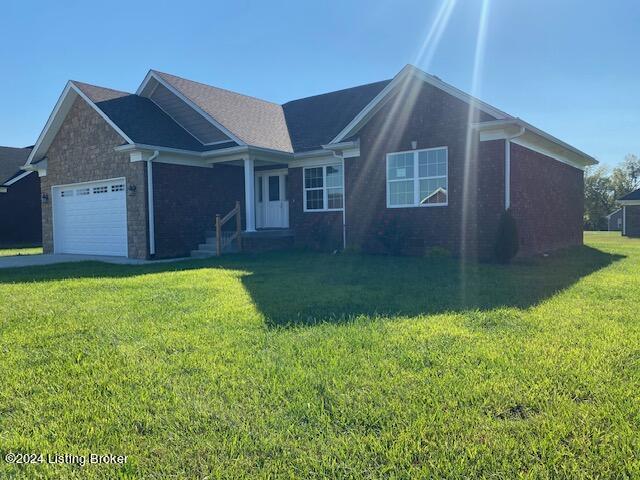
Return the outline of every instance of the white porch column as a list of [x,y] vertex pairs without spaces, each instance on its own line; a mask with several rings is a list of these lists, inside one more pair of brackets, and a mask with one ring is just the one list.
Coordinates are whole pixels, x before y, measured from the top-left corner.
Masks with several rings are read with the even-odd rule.
[[254,164],[254,160],[248,157],[244,159],[245,198],[245,207],[246,227],[245,231],[250,232],[255,232],[255,187]]

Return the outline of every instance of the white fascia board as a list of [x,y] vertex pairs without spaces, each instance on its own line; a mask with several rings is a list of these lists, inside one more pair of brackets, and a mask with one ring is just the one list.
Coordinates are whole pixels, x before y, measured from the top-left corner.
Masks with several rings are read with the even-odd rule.
[[247,145],[247,143],[240,139],[201,108],[169,83],[163,79],[152,70],[151,69],[136,92],[139,96],[144,90],[151,79],[153,79],[165,87],[194,110],[202,116],[214,126],[226,135],[232,140],[241,145]]
[[109,118],[105,113],[96,106],[94,102],[85,95],[72,81],[68,81],[35,145],[26,162],[25,167],[31,165],[34,160],[40,157],[44,154],[42,150],[46,152],[66,117],[77,96],[80,96],[89,105],[129,144],[133,143],[131,139],[116,125]]
[[635,206],[640,205],[640,200],[618,200],[618,203],[624,206]]
[[[25,167],[30,165],[35,158],[39,156],[39,152],[46,138],[53,127],[54,123],[59,122],[61,123],[60,116],[66,117],[76,95],[75,91],[73,91],[71,82],[67,82],[67,83],[56,103],[56,104],[36,142],[25,164]],[[47,144],[45,148],[49,148]],[[56,132],[58,128],[55,128]]]
[[583,170],[588,166],[599,163],[596,159],[537,128],[518,118],[475,123],[471,125],[480,133],[480,141],[487,141],[511,138],[516,128],[524,129],[524,135],[513,138],[512,142],[519,145],[555,159],[579,169]]
[[143,152],[141,156],[135,155],[129,158],[133,161],[141,161],[145,159],[144,152],[158,151],[162,153],[188,157],[197,161],[211,163],[221,163],[250,157],[274,163],[288,163],[292,160],[293,155],[289,153],[257,147],[243,146],[237,146],[224,149],[199,152],[173,148],[143,144],[131,144],[115,147],[115,151],[120,152],[130,152],[131,155],[137,152]]
[[70,82],[72,87],[77,93],[80,97],[84,99],[106,122],[129,144],[133,144],[134,142],[105,114],[99,107],[72,82]]
[[432,75],[426,73],[411,65],[406,65],[383,90],[330,142],[332,144],[337,143],[352,135],[374,115],[384,104],[390,97],[396,87],[412,77],[416,78],[441,90],[465,102],[473,105],[479,110],[499,119],[512,118],[510,115],[460,90]]
[[8,181],[3,184],[2,186],[7,187],[12,185],[29,175],[32,171],[33,170],[28,170],[15,177]]

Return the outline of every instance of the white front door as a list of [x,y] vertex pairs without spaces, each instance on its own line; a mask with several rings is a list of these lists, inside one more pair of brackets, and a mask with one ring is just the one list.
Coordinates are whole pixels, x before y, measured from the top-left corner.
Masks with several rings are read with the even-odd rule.
[[54,238],[54,253],[86,254],[116,256],[127,256],[127,233],[126,188],[125,178],[111,180],[52,187],[53,228]]
[[256,228],[289,228],[289,204],[287,194],[287,179],[288,175],[286,170],[280,170],[276,171],[270,171],[256,172]]

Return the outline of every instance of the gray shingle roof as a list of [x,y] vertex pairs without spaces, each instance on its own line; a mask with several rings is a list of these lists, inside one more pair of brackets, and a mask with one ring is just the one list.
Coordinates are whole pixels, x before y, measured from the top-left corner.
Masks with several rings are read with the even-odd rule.
[[[185,79],[161,72],[153,71],[161,78],[248,145],[288,152],[301,152],[318,149],[329,142],[379,93],[392,81],[387,80],[296,100],[280,105]],[[200,142],[148,98],[125,92],[74,81],[73,83],[133,141],[139,143],[197,151],[211,150],[216,147],[204,145]],[[237,145],[233,142],[229,144],[220,144],[219,149]]]
[[18,175],[25,172],[20,169],[26,162],[29,155],[32,149],[31,147],[25,148],[0,147],[0,185],[1,185]]
[[638,189],[626,195],[619,199],[624,201],[631,200],[640,200],[640,189]]
[[197,140],[163,111],[150,99],[132,94],[95,86],[79,82],[72,82],[135,143],[198,151],[210,150],[210,147],[206,147]]
[[154,71],[154,73],[195,104],[238,138],[249,145],[287,152],[292,152],[292,146],[282,106],[274,103],[185,79],[165,73]]
[[330,143],[349,123],[374,98],[389,84],[391,80],[387,80],[378,82],[300,99],[291,101],[283,105],[284,112],[294,151],[300,152],[318,149],[323,145]]

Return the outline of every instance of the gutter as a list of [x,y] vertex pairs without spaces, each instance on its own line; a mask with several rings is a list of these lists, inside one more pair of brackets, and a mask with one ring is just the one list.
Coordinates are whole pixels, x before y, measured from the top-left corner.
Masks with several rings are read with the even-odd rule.
[[155,256],[155,224],[154,205],[153,172],[152,163],[159,155],[160,151],[156,150],[146,161],[147,165],[147,190],[148,212],[149,249],[150,256]]

